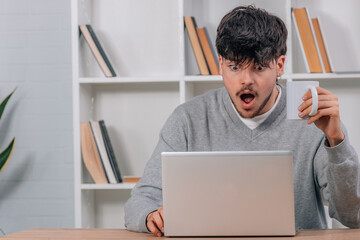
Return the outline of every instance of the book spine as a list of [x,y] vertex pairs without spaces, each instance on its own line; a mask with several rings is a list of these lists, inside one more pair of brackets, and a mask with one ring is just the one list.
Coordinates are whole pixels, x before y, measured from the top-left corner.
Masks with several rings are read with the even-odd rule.
[[219,71],[218,68],[214,55],[210,46],[209,38],[208,37],[206,33],[206,29],[204,28],[197,28],[197,31],[202,48],[208,65],[211,73],[213,75],[219,75]]
[[110,70],[106,64],[104,59],[101,54],[92,37],[86,25],[80,25],[79,27],[81,32],[85,39],[91,51],[99,65],[101,69],[106,77],[112,77],[111,71]]
[[91,124],[95,141],[96,143],[99,154],[101,157],[102,164],[107,177],[108,181],[113,184],[117,183],[113,170],[111,166],[110,161],[108,155],[106,151],[105,145],[101,132],[100,126],[98,121],[91,121]]
[[109,157],[110,162],[114,173],[118,183],[124,182],[123,181],[121,175],[116,159],[112,146],[108,133],[107,129],[103,120],[100,120],[99,123],[102,135],[104,139],[106,150]]
[[309,17],[309,14],[306,8],[294,8],[292,12],[295,25],[299,38],[299,42],[302,50],[307,67],[311,73],[323,73],[323,66],[322,61],[320,57],[318,48],[311,21]]
[[97,140],[96,142],[96,138],[94,132],[93,124],[89,121],[89,124],[90,128],[94,143],[95,143],[96,151],[100,161],[102,168],[103,171],[108,183],[110,182],[109,179],[108,175],[106,171],[102,157],[99,150],[99,144]]
[[211,40],[210,42],[211,39],[209,34],[206,28],[204,28],[207,39],[208,39],[211,50],[212,53],[215,61],[216,67],[218,71],[218,74],[220,74],[219,71],[219,64],[217,52],[215,45],[216,44],[211,44]]
[[331,73],[332,72],[329,58],[327,51],[324,37],[321,30],[320,19],[318,18],[313,18],[312,21],[313,26],[319,49],[323,63],[325,72],[327,73]]
[[301,41],[301,38],[300,33],[298,27],[298,23],[296,19],[294,9],[292,9],[292,17],[294,25],[295,30],[299,44],[301,51],[303,60],[306,70],[307,73],[310,73],[310,69],[309,64],[306,57],[304,47]]
[[195,19],[192,17],[184,17],[185,26],[187,30],[188,34],[195,56],[201,75],[210,75],[210,74],[204,55],[203,51],[201,47],[199,39],[197,34],[196,27]]
[[107,184],[108,182],[105,173],[102,168],[100,159],[97,151],[95,142],[92,135],[91,130],[90,124],[87,122],[80,124],[81,146],[82,153],[82,157],[84,164],[93,180],[96,184]]
[[311,30],[315,45],[317,53],[318,59],[320,61],[321,69],[322,72],[325,72],[324,64],[320,53],[318,41],[316,36],[315,32],[310,16],[309,12],[307,8],[305,8],[307,14],[308,20]]
[[104,60],[112,75],[112,77],[116,77],[116,74],[109,60],[96,35],[91,26],[92,25],[87,24],[86,26],[89,31],[91,36],[93,39],[95,43],[95,44],[99,50],[100,53]]

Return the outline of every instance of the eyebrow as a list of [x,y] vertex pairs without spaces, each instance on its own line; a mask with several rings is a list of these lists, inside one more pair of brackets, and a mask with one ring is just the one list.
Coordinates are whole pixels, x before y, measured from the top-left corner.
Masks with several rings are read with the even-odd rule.
[[235,61],[227,60],[225,60],[226,65],[227,64],[231,64],[231,63],[235,64]]
[[241,69],[248,68],[248,67],[253,65],[252,63],[240,64],[239,62],[237,65],[235,61],[226,60],[225,63],[227,65],[234,65],[240,68]]

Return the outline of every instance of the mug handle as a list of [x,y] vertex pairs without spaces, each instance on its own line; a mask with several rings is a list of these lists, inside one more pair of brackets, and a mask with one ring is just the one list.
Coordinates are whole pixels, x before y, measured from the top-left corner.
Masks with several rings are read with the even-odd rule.
[[309,112],[309,116],[313,116],[317,113],[318,109],[318,94],[315,86],[310,86],[312,87],[309,87],[311,91],[312,97],[312,108],[310,114]]

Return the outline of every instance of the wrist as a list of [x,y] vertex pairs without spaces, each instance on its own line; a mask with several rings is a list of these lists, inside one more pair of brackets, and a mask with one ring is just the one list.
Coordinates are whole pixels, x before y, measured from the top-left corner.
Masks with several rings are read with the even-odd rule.
[[148,224],[149,218],[154,211],[151,212],[146,216],[145,221],[145,225],[148,231],[151,232],[148,227]]
[[341,130],[341,133],[335,136],[330,137],[328,136],[327,135],[327,139],[329,143],[330,147],[332,147],[336,146],[342,142],[344,140],[345,136],[343,132]]

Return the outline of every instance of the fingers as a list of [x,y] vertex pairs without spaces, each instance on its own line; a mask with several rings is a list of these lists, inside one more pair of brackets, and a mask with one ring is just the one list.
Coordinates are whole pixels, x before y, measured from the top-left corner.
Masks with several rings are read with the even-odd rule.
[[[337,99],[334,97],[326,95],[322,95],[318,96],[318,108],[320,108],[320,105],[325,102],[337,102]],[[302,111],[307,108],[311,106],[312,104],[312,98],[305,100],[298,108],[299,111]]]
[[[325,95],[332,96],[337,99],[336,95],[335,95],[331,92],[327,90],[320,87],[316,87],[316,89],[318,93],[319,97],[321,95]],[[308,90],[304,96],[303,95],[303,100],[306,100],[311,98],[312,96],[310,89],[309,92]]]
[[319,95],[324,95],[322,94],[327,95],[332,95],[336,97],[333,93],[326,89],[320,87],[316,87],[317,91]]
[[310,124],[316,122],[318,120],[323,117],[330,117],[330,116],[332,112],[332,110],[330,109],[321,109],[323,110],[318,110],[317,114],[309,118],[307,122],[310,126]]
[[[329,91],[319,87],[317,87],[318,97],[318,110],[316,114],[310,117],[307,122],[309,125],[313,123],[321,130],[322,130],[326,137],[329,142],[330,146],[335,146],[340,143],[344,139],[344,135],[341,128],[341,124],[339,110],[339,105],[337,96]],[[298,116],[302,118],[308,116],[312,109],[312,102],[311,91],[308,91],[303,97],[304,102],[298,108],[300,112]]]
[[[310,124],[315,121],[315,120],[314,116],[318,117],[316,119],[316,120],[324,116],[336,117],[339,116],[339,105],[337,101],[319,101],[318,104],[318,110],[316,114],[313,116],[311,116],[311,119],[314,120],[314,121],[309,121],[308,123]],[[303,109],[299,114],[299,117],[303,118],[304,117],[309,115],[312,109],[312,105],[310,104],[307,108]]]
[[147,226],[151,233],[152,232],[155,236],[159,237],[163,236],[162,235],[161,231],[158,229],[153,221],[148,221]]
[[[320,110],[326,108],[338,108],[339,106],[338,102],[333,100],[330,100],[326,101],[319,101],[318,104],[318,110]],[[298,109],[302,114],[303,112],[303,116],[307,116],[311,111],[312,107],[312,103],[311,101],[309,102],[304,102]]]
[[147,218],[147,226],[150,231],[151,232],[156,236],[161,237],[164,231],[163,210],[163,209],[161,206],[157,211],[150,213]]
[[[326,116],[334,117],[339,116],[339,105],[337,96],[333,94],[329,91],[325,89],[318,87],[317,86],[318,96],[318,112],[313,116],[309,119],[308,124],[310,124],[314,122],[320,118]],[[298,116],[302,118],[308,116],[312,109],[312,102],[311,91],[309,91],[304,95],[303,100],[305,101],[297,108],[300,112]],[[327,112],[322,110],[327,109]]]

